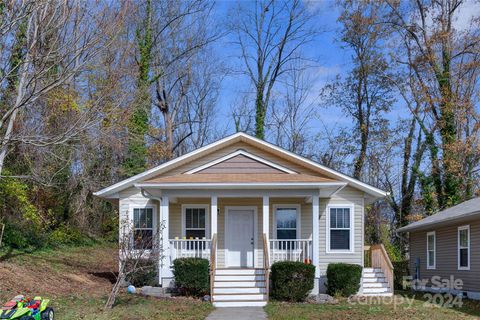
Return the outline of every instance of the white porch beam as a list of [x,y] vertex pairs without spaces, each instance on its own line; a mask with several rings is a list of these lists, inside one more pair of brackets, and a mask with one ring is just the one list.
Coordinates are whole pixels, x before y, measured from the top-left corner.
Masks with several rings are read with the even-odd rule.
[[262,215],[263,221],[263,232],[266,236],[267,240],[267,244],[269,240],[269,196],[264,195],[263,198],[263,217]]
[[315,278],[320,278],[319,261],[319,196],[312,196],[312,246],[313,250],[312,255],[312,261],[315,268]]
[[218,200],[217,196],[211,196],[211,208],[210,212],[211,218],[211,229],[210,234],[211,232],[211,239],[215,233],[216,235],[218,231],[218,207],[217,202],[218,204]]
[[162,249],[163,249],[162,255],[162,259],[160,265],[160,278],[172,278],[173,274],[170,267],[170,259],[169,236],[169,197],[165,195],[161,197],[160,210],[160,216],[162,229],[161,232]]

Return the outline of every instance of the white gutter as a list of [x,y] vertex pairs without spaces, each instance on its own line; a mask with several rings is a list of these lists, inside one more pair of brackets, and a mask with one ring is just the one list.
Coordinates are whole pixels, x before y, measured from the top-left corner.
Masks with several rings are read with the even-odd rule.
[[312,183],[308,182],[300,183],[294,182],[289,182],[285,183],[142,183],[134,184],[134,186],[141,189],[144,188],[151,188],[174,189],[180,188],[195,189],[247,189],[257,188],[276,189],[285,189],[295,187],[299,188],[326,187],[344,187],[348,183],[340,182]]

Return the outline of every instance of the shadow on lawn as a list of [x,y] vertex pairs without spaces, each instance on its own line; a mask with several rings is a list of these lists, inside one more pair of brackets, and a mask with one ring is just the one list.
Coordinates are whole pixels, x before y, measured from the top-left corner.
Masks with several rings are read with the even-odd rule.
[[13,258],[24,255],[29,254],[30,254],[34,251],[32,250],[23,250],[25,251],[14,250],[13,248],[9,247],[7,251],[3,254],[0,257],[0,262],[5,262]]
[[[443,308],[447,308],[455,310],[466,314],[471,316],[480,317],[480,301],[476,300],[472,300],[467,298],[462,298],[461,301],[462,304],[461,307],[457,306],[444,306],[437,304],[432,307]],[[432,302],[430,297],[427,292],[413,291],[402,291],[396,290],[395,294],[400,296],[407,297],[410,299],[413,298],[419,303]],[[444,303],[453,303],[448,296],[442,295]],[[434,298],[434,304],[443,301],[439,297],[438,300]]]

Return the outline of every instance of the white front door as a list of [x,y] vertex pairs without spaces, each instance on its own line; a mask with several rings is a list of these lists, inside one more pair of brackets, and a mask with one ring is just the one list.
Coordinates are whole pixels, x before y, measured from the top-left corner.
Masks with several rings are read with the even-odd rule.
[[230,208],[227,211],[227,217],[225,234],[226,236],[226,263],[227,267],[253,267],[254,247],[254,209]]

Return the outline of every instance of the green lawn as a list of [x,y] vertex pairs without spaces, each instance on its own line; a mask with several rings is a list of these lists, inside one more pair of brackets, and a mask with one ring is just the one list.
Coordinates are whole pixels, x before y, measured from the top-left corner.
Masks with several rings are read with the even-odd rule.
[[164,299],[150,298],[132,295],[122,294],[117,301],[116,305],[110,311],[104,311],[103,308],[106,298],[82,298],[68,297],[58,298],[52,303],[57,313],[58,319],[75,319],[108,320],[147,319],[170,320],[178,320],[182,319],[189,320],[203,320],[213,309],[210,303],[205,303],[198,300],[184,298]]
[[[447,308],[425,304],[422,295],[417,295],[415,299],[410,294],[395,295],[398,302],[403,299],[403,303],[394,304],[386,303],[380,303],[379,300],[372,300],[361,304],[355,303],[350,303],[344,299],[335,305],[325,305],[305,304],[299,303],[295,304],[275,302],[271,302],[266,308],[270,320],[283,320],[346,319],[403,319],[407,320],[418,319],[440,320],[453,319],[478,319],[480,316],[480,302],[465,300],[462,308]],[[406,302],[407,297],[410,301]]]

